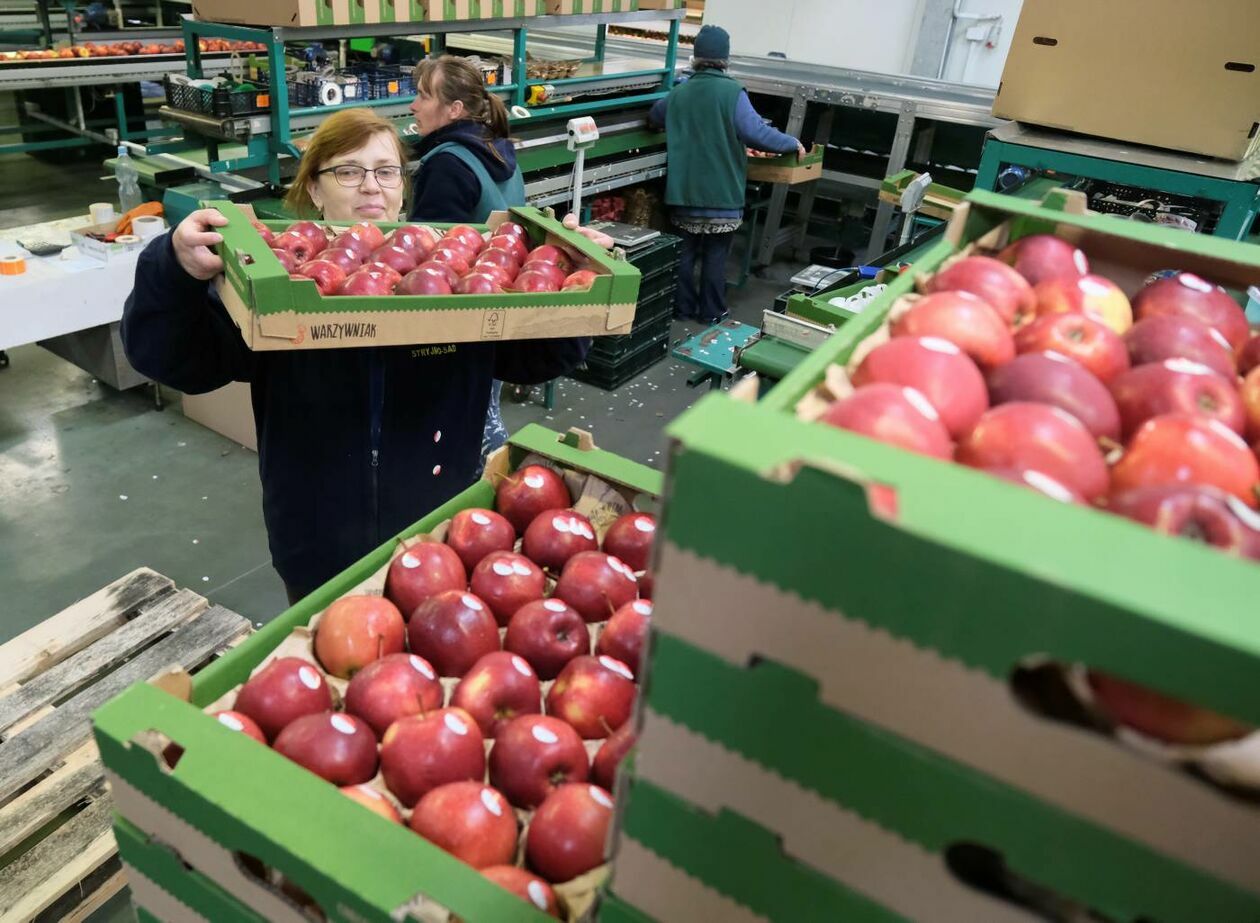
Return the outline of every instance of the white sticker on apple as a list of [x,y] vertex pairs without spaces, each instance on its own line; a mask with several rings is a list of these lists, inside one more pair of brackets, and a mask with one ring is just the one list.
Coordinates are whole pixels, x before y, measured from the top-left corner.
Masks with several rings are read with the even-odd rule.
[[654,521],[645,517],[639,517],[633,520],[634,526],[638,531],[646,533],[653,533],[656,529],[656,525]]
[[490,517],[481,512],[473,512],[470,517],[473,522],[478,525],[483,526],[489,525],[491,521]]
[[506,577],[513,575],[513,567],[511,563],[500,560],[492,563],[492,568],[495,574]]
[[482,601],[474,595],[470,594],[463,594],[462,601],[466,608],[476,611],[482,611],[484,608]]
[[545,479],[541,474],[533,473],[524,477],[524,482],[526,486],[532,489],[539,489],[543,487],[545,483]]
[[223,725],[234,731],[244,732],[244,724],[237,718],[230,714],[225,713],[218,716],[218,721]]
[[629,680],[633,681],[633,674],[625,664],[616,659],[606,655],[599,656],[600,663],[607,669],[620,675]]
[[908,403],[923,416],[930,420],[939,420],[939,416],[936,410],[927,398],[917,389],[907,386],[902,386],[902,393]]
[[633,604],[633,609],[639,614],[646,617],[651,615],[653,610],[651,602],[643,600],[636,600]]
[[436,476],[440,475],[443,467],[439,464],[433,467],[432,471],[432,475]]
[[444,716],[444,722],[447,728],[453,732],[461,736],[467,735],[469,731],[468,726],[455,715],[449,713]]
[[483,788],[480,795],[483,804],[487,810],[496,816],[502,816],[504,811],[503,806],[499,798],[495,792],[488,788]]
[[1073,257],[1074,264],[1080,273],[1084,276],[1089,270],[1089,266],[1088,261],[1083,251],[1078,248],[1074,250]]
[[1184,272],[1177,276],[1178,281],[1184,286],[1193,290],[1204,293],[1211,292],[1214,287],[1211,283],[1192,273]]
[[419,566],[421,562],[412,553],[408,552],[403,555],[401,559],[402,565],[407,568],[413,569]]
[[1216,342],[1225,348],[1232,351],[1232,347],[1230,343],[1218,329],[1214,327],[1209,327],[1209,333]]
[[1023,473],[1022,478],[1029,486],[1040,491],[1050,497],[1061,502],[1072,503],[1076,500],[1071,491],[1059,482],[1037,470],[1028,470]]
[[1085,276],[1079,282],[1080,289],[1087,294],[1101,297],[1111,294],[1112,288],[1097,277],[1091,276]]
[[923,347],[936,352],[951,354],[960,354],[961,350],[956,345],[949,341],[939,337],[922,337],[918,339]]
[[512,562],[511,569],[516,575],[523,576],[527,576],[533,572],[527,563],[517,560]]
[[321,684],[321,678],[314,668],[307,666],[303,666],[299,668],[298,677],[301,683],[311,690],[315,690],[319,688]]
[[1248,448],[1246,443],[1235,431],[1231,429],[1219,420],[1211,417],[1207,422],[1208,426],[1218,435],[1226,439],[1233,445],[1244,449]]
[[532,728],[532,736],[541,743],[546,744],[553,744],[559,741],[559,736],[544,726],[537,725]]
[[414,670],[427,678],[431,680],[436,679],[436,675],[430,664],[418,655],[412,654],[409,658],[410,663]]
[[331,716],[331,723],[334,728],[341,733],[348,735],[352,735],[356,733],[357,729],[353,722],[344,716],[339,714]]
[[541,910],[546,911],[549,907],[545,886],[538,879],[531,879],[527,886],[527,893],[533,903]]
[[553,528],[558,532],[562,534],[569,534],[572,530],[572,522],[561,515],[556,515],[552,521]]
[[552,612],[560,613],[566,611],[567,607],[566,604],[558,600],[553,599],[549,599],[544,602],[544,608]]
[[601,805],[609,809],[613,808],[613,802],[606,792],[597,786],[591,785],[589,788],[592,799]]
[[1200,363],[1187,359],[1179,357],[1163,361],[1163,365],[1170,370],[1186,374],[1203,375],[1217,375],[1212,369]]
[[443,433],[439,430],[434,433],[433,441],[436,443],[440,442]]

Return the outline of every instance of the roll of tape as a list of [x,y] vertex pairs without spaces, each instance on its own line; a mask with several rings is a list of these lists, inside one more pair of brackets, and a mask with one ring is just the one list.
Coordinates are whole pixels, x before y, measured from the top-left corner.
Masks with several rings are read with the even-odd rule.
[[516,105],[511,108],[510,113],[513,117],[520,118],[527,118],[531,116],[531,112],[523,106]]
[[133,245],[140,242],[141,238],[139,236],[132,234],[127,235],[120,235],[115,238],[115,243],[126,245]]
[[142,240],[146,240],[161,234],[165,229],[165,222],[160,216],[144,215],[133,218],[132,227],[134,234]]
[[343,95],[340,85],[333,83],[325,83],[321,85],[319,93],[320,104],[326,106],[333,106],[341,104],[343,100]]
[[89,206],[90,217],[93,224],[103,224],[114,220],[116,216],[113,203],[94,203]]
[[26,270],[26,264],[24,259],[19,256],[6,256],[0,258],[0,275],[6,275],[13,276],[23,274]]

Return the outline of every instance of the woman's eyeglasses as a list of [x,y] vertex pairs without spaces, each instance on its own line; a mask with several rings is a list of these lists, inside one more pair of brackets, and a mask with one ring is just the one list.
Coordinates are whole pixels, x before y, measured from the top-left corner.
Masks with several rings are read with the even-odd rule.
[[403,176],[402,166],[390,165],[370,169],[355,165],[340,165],[335,167],[319,170],[316,175],[331,173],[340,186],[352,188],[362,186],[368,172],[373,173],[377,184],[384,188],[395,188],[401,185]]

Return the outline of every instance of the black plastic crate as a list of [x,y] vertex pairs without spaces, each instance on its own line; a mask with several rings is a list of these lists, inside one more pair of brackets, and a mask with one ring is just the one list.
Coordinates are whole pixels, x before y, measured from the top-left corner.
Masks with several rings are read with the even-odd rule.
[[626,258],[629,263],[637,268],[645,279],[663,270],[676,268],[679,262],[681,247],[681,238],[674,235],[662,233],[659,237],[654,239],[642,248],[626,253]]
[[605,365],[618,362],[635,352],[646,344],[654,341],[663,335],[668,337],[673,319],[667,315],[650,321],[641,326],[637,324],[631,332],[623,335],[594,337],[588,355],[587,362]]
[[641,300],[636,309],[635,321],[631,329],[631,334],[641,327],[662,317],[672,317],[676,299],[676,289],[672,286],[646,301]]
[[667,330],[658,340],[646,344],[637,352],[612,365],[606,365],[588,362],[582,367],[572,372],[569,377],[604,390],[614,390],[642,373],[668,355],[670,334]]
[[259,88],[252,85],[240,86],[222,86],[207,88],[173,81],[170,75],[165,75],[163,81],[167,102],[172,108],[225,119],[231,117],[266,112],[269,107],[269,90],[265,87]]
[[368,100],[409,97],[416,95],[412,68],[395,65],[353,66],[346,72],[358,78],[361,88],[361,99]]
[[642,306],[651,301],[676,290],[678,282],[677,273],[672,270],[667,272],[659,272],[649,276],[641,278],[640,284],[638,304]]

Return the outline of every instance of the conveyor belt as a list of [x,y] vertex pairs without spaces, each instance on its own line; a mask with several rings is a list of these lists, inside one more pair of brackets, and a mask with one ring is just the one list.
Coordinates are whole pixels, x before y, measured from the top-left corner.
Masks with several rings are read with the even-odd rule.
[[[160,81],[164,75],[187,72],[184,53],[46,60],[25,62],[17,61],[0,63],[0,92],[61,86],[107,85],[145,80]],[[218,65],[228,65],[232,53],[202,53],[201,57],[205,70],[211,70]]]

